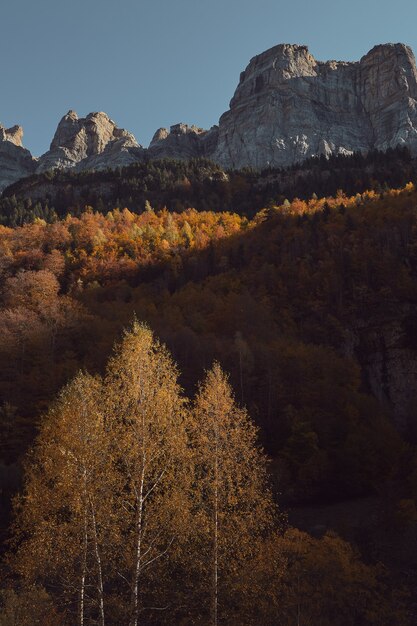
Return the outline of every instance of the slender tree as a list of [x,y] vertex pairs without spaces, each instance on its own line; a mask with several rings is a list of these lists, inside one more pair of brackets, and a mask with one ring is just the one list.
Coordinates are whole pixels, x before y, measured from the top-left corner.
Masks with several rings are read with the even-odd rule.
[[234,623],[239,619],[244,623],[242,616],[238,619],[240,601],[237,591],[243,587],[240,579],[250,563],[256,561],[264,539],[273,530],[275,509],[267,483],[266,458],[257,445],[257,429],[250,420],[245,410],[236,405],[227,377],[220,367],[216,362],[200,386],[194,407],[194,419],[193,446],[195,458],[195,521],[202,548],[195,558],[204,560],[201,566],[202,577],[210,591],[205,603],[210,605],[210,622],[215,626],[219,624]]
[[102,537],[111,517],[111,494],[107,455],[108,448],[102,415],[98,409],[102,390],[101,381],[81,372],[61,393],[56,402],[43,421],[38,439],[27,464],[26,483],[25,490],[17,505],[16,540],[21,542],[17,555],[16,568],[32,583],[51,583],[64,607],[71,612],[77,604],[77,624],[84,626],[87,614],[97,613],[100,626],[105,626],[105,615],[103,581],[103,551],[106,544]]
[[[126,582],[130,598],[129,625],[136,626],[141,622],[144,611],[150,608],[161,610],[170,608],[161,586],[167,566],[187,528],[187,500],[189,473],[187,467],[188,449],[184,416],[184,404],[177,381],[178,373],[166,348],[157,341],[149,328],[134,321],[131,329],[127,331],[109,364],[105,379],[106,397],[106,420],[114,447],[113,456],[117,461],[114,471],[118,473],[117,507],[121,514],[118,523],[124,541],[119,550],[119,578]],[[158,582],[151,584],[152,571],[158,572]]]
[[81,373],[64,389],[43,421],[36,445],[28,459],[25,490],[17,505],[16,540],[18,545],[15,566],[30,586],[44,586],[58,601],[58,609],[69,617],[71,624],[125,624],[131,626],[172,623],[257,624],[262,617],[255,609],[260,590],[279,569],[279,555],[275,554],[273,569],[266,565],[276,511],[267,485],[266,460],[256,443],[257,431],[244,410],[236,405],[227,378],[217,363],[206,376],[192,408],[187,407],[177,380],[179,374],[166,348],[155,339],[150,329],[135,321],[114,351],[103,380]]

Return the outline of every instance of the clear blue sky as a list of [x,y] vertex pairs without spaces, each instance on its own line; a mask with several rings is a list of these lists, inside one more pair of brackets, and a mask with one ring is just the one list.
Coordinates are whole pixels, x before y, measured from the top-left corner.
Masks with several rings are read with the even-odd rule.
[[375,44],[400,41],[409,44],[417,53],[417,0],[110,0],[4,0],[0,8],[1,30],[0,41],[1,77],[0,122],[8,126],[18,123],[24,126],[24,143],[37,156],[48,148],[59,119],[71,108],[81,116],[98,109],[107,112],[119,125],[133,132],[140,143],[147,146],[156,128],[181,121],[209,128],[227,108],[242,71],[251,57],[279,43],[307,44],[316,59],[357,60]]

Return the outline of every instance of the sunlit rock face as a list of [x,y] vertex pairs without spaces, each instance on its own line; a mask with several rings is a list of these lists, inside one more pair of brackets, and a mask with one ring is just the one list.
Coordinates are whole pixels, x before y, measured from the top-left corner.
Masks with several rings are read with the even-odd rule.
[[126,130],[118,128],[114,121],[110,119],[108,115],[102,112],[91,113],[84,118],[80,118],[74,111],[70,110],[60,121],[51,144],[50,150],[40,157],[37,169],[37,173],[53,169],[78,168],[76,170],[112,168],[129,164],[139,159],[142,151],[134,136]]
[[391,44],[376,46],[358,62],[317,61],[304,46],[282,44],[253,58],[241,76],[239,84],[230,104],[230,110],[220,118],[217,144],[212,155],[213,160],[226,167],[255,166],[286,166],[315,155],[345,154],[374,148],[382,150],[399,145],[407,145],[415,155],[417,151],[417,74],[414,56],[410,48],[402,44]]
[[161,128],[156,131],[148,149],[148,153],[151,158],[174,158],[187,159],[202,156],[203,152],[203,139],[208,132],[196,126],[190,126],[186,124],[180,123],[171,126],[169,130],[165,128]]
[[22,146],[23,132],[22,127],[17,125],[7,129],[0,124],[0,192],[7,186],[22,178],[34,173],[36,166],[36,160],[32,158],[30,152]]
[[288,166],[312,156],[353,153],[373,149],[385,150],[391,147],[406,146],[417,156],[417,72],[414,56],[410,48],[402,44],[389,44],[376,46],[358,62],[318,61],[311,55],[306,46],[281,44],[253,58],[242,74],[228,111],[221,116],[219,125],[207,130],[181,123],[157,130],[148,149],[144,149],[128,131],[120,128],[104,112],[94,112],[81,119],[72,109],[60,121],[48,152],[36,160],[22,146],[22,129],[18,125],[8,130],[0,125],[0,188],[34,172],[40,173],[48,170],[73,168],[78,171],[119,167],[143,160],[164,158],[187,159],[206,157],[226,168],[254,167],[259,168]]

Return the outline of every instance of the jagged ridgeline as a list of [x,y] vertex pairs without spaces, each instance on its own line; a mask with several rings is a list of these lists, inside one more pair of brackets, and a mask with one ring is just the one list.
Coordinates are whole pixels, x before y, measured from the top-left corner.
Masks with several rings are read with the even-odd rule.
[[220,117],[219,124],[207,131],[198,127],[179,124],[157,130],[149,147],[144,149],[131,133],[118,127],[104,112],[89,113],[84,119],[71,110],[61,120],[48,151],[39,158],[34,158],[22,145],[22,129],[17,127],[7,130],[0,125],[0,189],[23,177],[55,169],[100,170],[128,165],[150,159],[173,158],[180,159],[207,158],[226,169],[248,167],[285,167],[315,156],[350,155],[356,152],[382,151],[399,146],[408,147],[414,156],[417,151],[417,71],[412,49],[402,44],[389,44],[376,46],[358,62],[317,61],[304,46],[281,44],[254,57],[242,74],[228,111]]

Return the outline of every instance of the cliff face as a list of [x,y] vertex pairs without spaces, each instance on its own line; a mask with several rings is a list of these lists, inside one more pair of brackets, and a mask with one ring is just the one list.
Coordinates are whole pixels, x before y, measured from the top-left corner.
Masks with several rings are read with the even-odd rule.
[[344,348],[346,355],[356,358],[360,364],[365,387],[373,394],[392,417],[399,430],[404,431],[415,429],[415,413],[417,406],[417,310],[415,305],[395,303],[387,304],[381,311],[370,311],[367,320],[357,319],[346,334],[346,342]]
[[40,173],[52,169],[65,169],[74,167],[79,170],[112,168],[129,164],[140,158],[142,150],[133,135],[126,130],[118,128],[115,123],[104,112],[91,113],[85,118],[79,118],[75,112],[71,110],[60,121],[50,147],[50,150],[40,157],[36,172]]
[[253,58],[243,73],[228,111],[220,118],[218,142],[212,158],[225,167],[239,167],[250,165],[257,167],[289,165],[315,155],[344,154],[376,148],[382,150],[399,145],[406,145],[417,154],[417,73],[414,57],[410,48],[401,44],[376,46],[357,63],[331,61],[324,63],[316,61],[305,46],[279,45]]
[[240,77],[240,82],[230,103],[230,109],[220,117],[219,126],[205,132],[181,125],[158,131],[150,147],[150,156],[184,158],[206,156],[226,168],[287,166],[311,156],[337,154],[346,154],[373,149],[385,150],[400,145],[408,146],[413,154],[417,154],[417,72],[414,56],[410,48],[402,44],[391,44],[376,46],[358,62],[317,61],[304,46],[283,44],[275,47],[253,58]]
[[23,131],[22,127],[17,126],[7,129],[0,124],[0,190],[22,178],[34,173],[36,166],[36,160],[32,158],[30,152],[22,146]]
[[186,124],[180,123],[170,127],[170,129],[162,128],[157,130],[149,146],[148,153],[151,158],[180,158],[185,159],[203,156],[204,150],[204,140],[207,134],[205,130],[195,126],[189,126]]
[[[35,172],[43,172],[54,168],[101,169],[118,167],[147,158],[168,158],[187,159],[204,156],[227,168],[255,167],[259,168],[288,166],[312,156],[349,153],[374,149],[384,150],[400,145],[406,146],[417,156],[417,71],[414,57],[410,48],[402,44],[389,44],[376,46],[358,62],[317,61],[305,46],[282,44],[254,57],[242,74],[228,111],[222,115],[218,125],[207,131],[194,126],[179,124],[157,131],[148,149],[142,148],[131,133],[118,127],[105,113],[92,113],[81,119],[73,110],[64,116],[58,126],[49,151],[39,158]],[[0,189],[35,170],[30,154],[22,152],[20,126],[7,130],[0,127]]]

